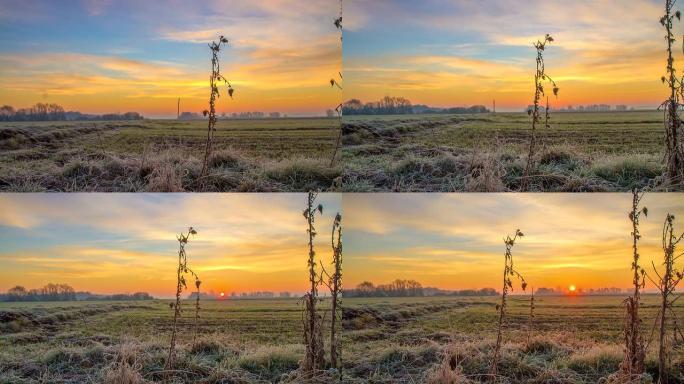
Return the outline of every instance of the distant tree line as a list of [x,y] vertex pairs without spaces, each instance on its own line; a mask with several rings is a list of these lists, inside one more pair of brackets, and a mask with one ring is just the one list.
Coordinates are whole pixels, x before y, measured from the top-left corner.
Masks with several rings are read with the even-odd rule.
[[500,293],[493,288],[472,289],[458,290],[444,290],[436,288],[424,288],[425,296],[496,296]]
[[476,105],[468,107],[457,107],[443,108],[431,107],[424,105],[414,105],[413,108],[415,114],[469,114],[488,113],[491,111],[483,105]]
[[463,114],[486,113],[490,110],[481,105],[477,105],[469,107],[437,108],[424,105],[413,105],[408,99],[401,97],[396,97],[386,96],[379,101],[363,103],[360,99],[352,99],[343,103],[342,110],[343,115],[389,115],[439,113],[450,114]]
[[[583,295],[619,295],[625,293],[629,293],[630,291],[615,287],[603,287],[605,288],[600,288],[584,290],[579,288],[577,290],[574,294]],[[535,290],[535,295],[547,295],[551,296],[556,295],[564,295],[568,292],[560,288],[552,288],[540,287]]]
[[235,299],[264,299],[277,298],[275,297],[282,298],[289,298],[294,296],[289,292],[281,292],[277,293],[269,291],[258,291],[256,292],[245,292],[239,293],[235,292],[231,292],[230,298]]
[[387,96],[376,102],[370,102],[364,103],[357,99],[352,99],[344,103],[342,110],[344,115],[381,115],[404,114],[412,114],[413,110],[411,102],[407,99],[402,97],[396,97]]
[[138,292],[130,294],[113,294],[107,295],[97,294],[93,294],[89,292],[78,292],[76,300],[95,301],[131,301],[152,300],[155,298],[146,292]]
[[77,292],[70,286],[66,284],[56,284],[50,283],[41,288],[33,289],[27,289],[22,286],[16,286],[10,289],[4,294],[0,294],[0,301],[8,302],[45,301],[65,301],[88,300],[114,300],[118,301],[133,300],[149,300],[154,298],[147,293],[141,292],[130,294],[121,294],[103,295],[93,294],[89,292]]
[[76,299],[76,293],[72,287],[66,284],[56,284],[50,283],[41,288],[33,289],[27,289],[22,286],[16,286],[8,290],[4,301],[70,301]]
[[136,112],[128,112],[121,114],[107,114],[99,115],[85,114],[73,111],[65,111],[63,107],[57,104],[36,103],[33,107],[16,109],[14,107],[7,105],[0,107],[0,121],[88,121],[117,120],[142,120],[143,116]]
[[427,287],[423,287],[422,284],[414,280],[405,280],[397,279],[392,282],[385,284],[375,285],[371,282],[366,281],[359,284],[353,289],[348,289],[343,291],[344,297],[410,297],[433,296],[495,296],[499,293],[492,288],[461,290],[444,290],[436,288]]
[[367,281],[357,285],[355,289],[344,290],[342,294],[346,297],[407,297],[424,296],[422,284],[414,280],[405,280],[397,279],[392,282],[375,286],[372,282]]

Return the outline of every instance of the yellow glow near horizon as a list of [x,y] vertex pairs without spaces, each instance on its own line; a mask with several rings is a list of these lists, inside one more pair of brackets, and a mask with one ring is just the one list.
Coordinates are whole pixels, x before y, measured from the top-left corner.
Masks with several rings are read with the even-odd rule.
[[[172,296],[175,285],[178,245],[176,234],[187,227],[189,220],[198,232],[185,247],[192,269],[202,278],[202,291],[220,293],[266,291],[279,292],[283,291],[304,292],[307,285],[307,254],[306,222],[300,213],[306,202],[306,194],[49,194],[0,194],[0,237],[6,240],[0,255],[4,267],[0,271],[0,292],[17,285],[35,289],[51,282],[71,284],[76,290],[86,290],[98,293],[116,293],[146,291],[156,296]],[[335,213],[340,210],[339,195],[323,193],[318,200],[324,207],[324,213],[315,223],[321,232],[327,232]],[[332,253],[326,235],[316,238],[317,257],[325,264],[330,262]]]
[[[553,108],[591,104],[618,104],[654,108],[666,97],[667,90],[660,80],[666,69],[666,45],[663,28],[658,21],[662,15],[662,6],[646,0],[636,0],[627,4],[604,1],[571,3],[512,0],[493,0],[489,2],[446,2],[427,0],[420,7],[383,0],[356,3],[349,6],[350,19],[355,19],[350,28],[354,33],[345,42],[350,45],[359,44],[365,49],[353,49],[345,58],[345,99],[356,98],[365,101],[375,101],[386,95],[406,97],[414,103],[445,107],[481,104],[491,108],[492,100],[496,100],[497,110],[521,111],[531,103],[534,92],[535,52],[532,44],[549,32],[555,39],[544,52],[547,73],[558,83],[560,90],[558,97],[549,97]],[[400,35],[405,39],[401,44],[392,44],[387,36]],[[677,22],[674,27],[680,44],[682,25]],[[675,63],[682,62],[682,51],[676,51]],[[394,23],[387,20],[405,19],[405,23]]]
[[[259,1],[232,0],[229,7],[221,0],[207,0],[200,5],[180,2],[161,5],[165,12],[158,12],[159,1],[118,4],[104,4],[97,13],[92,13],[78,2],[59,5],[28,1],[20,10],[2,10],[0,19],[9,37],[7,46],[0,49],[0,104],[25,108],[39,102],[58,103],[66,109],[90,113],[104,113],[136,111],[148,117],[176,117],[177,98],[181,98],[182,111],[201,113],[208,105],[211,54],[206,44],[224,34],[230,42],[220,53],[221,72],[235,87],[235,97],[231,101],[223,88],[217,107],[219,113],[256,111],[285,113],[291,115],[321,115],[341,102],[341,93],[330,89],[329,78],[341,71],[341,46],[338,32],[329,20],[338,13],[338,4],[326,1],[312,1],[302,8],[296,0]],[[41,30],[40,41],[50,48],[36,53],[25,48],[36,42],[28,31]],[[155,14],[154,18],[144,18],[145,23],[140,24],[140,15]],[[100,44],[92,44],[95,38],[105,41]],[[66,23],[60,13],[69,15]],[[35,7],[36,16],[27,12]],[[111,12],[120,12],[113,18]]]
[[[631,284],[631,229],[628,216],[631,194],[493,194],[431,194],[395,194],[379,196],[368,194],[344,195],[344,206],[347,234],[345,238],[345,285],[350,288],[366,280],[380,285],[397,279],[413,279],[425,286],[446,289],[500,288],[504,248],[503,237],[519,228],[526,235],[517,242],[512,250],[516,269],[523,275],[530,286],[550,288],[567,292],[572,285],[576,291],[611,287],[626,288]],[[684,218],[684,195],[675,193],[649,193],[642,202],[649,210],[648,218],[641,221],[639,250],[643,267],[651,269],[651,261],[658,267],[662,261],[661,237],[662,222],[668,212]],[[514,292],[522,292],[516,284]],[[684,225],[675,225],[681,231]]]

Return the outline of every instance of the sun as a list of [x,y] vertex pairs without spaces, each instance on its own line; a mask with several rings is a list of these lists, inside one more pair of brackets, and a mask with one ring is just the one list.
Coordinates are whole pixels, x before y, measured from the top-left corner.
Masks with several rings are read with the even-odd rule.
[[576,286],[574,285],[570,285],[568,288],[570,293],[572,293],[576,292]]
[[219,296],[220,294],[220,297],[225,297],[225,293],[224,292],[220,292]]

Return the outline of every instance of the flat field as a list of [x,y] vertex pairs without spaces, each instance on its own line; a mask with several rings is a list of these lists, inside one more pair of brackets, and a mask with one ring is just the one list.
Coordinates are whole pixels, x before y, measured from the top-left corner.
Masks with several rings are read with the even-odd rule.
[[[498,317],[496,305],[501,298],[495,297],[353,298],[345,298],[344,329],[344,352],[347,357],[345,371],[350,383],[468,383],[491,382],[489,374],[496,336]],[[528,343],[529,296],[511,296],[508,309],[508,325],[504,328],[502,353],[497,378],[492,382],[505,383],[600,383],[617,370],[623,356],[622,329],[624,314],[622,303],[625,297],[617,296],[536,296],[535,318],[530,339]],[[658,310],[658,296],[646,295],[641,311],[645,337],[647,341]],[[684,383],[684,356],[681,342],[676,344],[672,356],[672,376],[670,382]],[[649,375],[657,375],[657,340],[653,340],[648,351],[646,368]],[[684,315],[684,306],[680,302],[675,311],[680,320]],[[643,379],[645,383],[651,382],[652,376]]]
[[[0,123],[0,191],[196,191],[199,187],[198,177],[201,170],[207,126],[207,121],[144,120],[116,122],[38,122]],[[323,118],[283,118],[256,120],[218,120],[215,134],[214,155],[210,160],[211,168],[203,190],[210,191],[305,191],[311,189],[330,190],[341,171],[338,160],[334,166],[330,166],[339,129],[339,120]]]
[[[343,137],[344,191],[515,191],[519,189],[527,156],[530,133],[530,117],[523,113],[497,113],[493,114],[464,115],[344,116],[343,121]],[[654,189],[682,190],[684,185],[663,187],[659,179],[663,172],[664,131],[661,112],[615,112],[611,113],[555,113],[551,115],[550,127],[537,129],[538,143],[530,186],[530,191],[627,191],[636,186],[650,186]]]
[[[0,383],[138,383],[161,382],[170,340],[174,311],[168,306],[171,301],[157,300],[153,301],[99,302],[0,303]],[[298,299],[275,299],[269,300],[203,301],[197,339],[193,345],[194,302],[185,302],[179,337],[175,368],[169,379],[169,383],[251,383],[296,382],[296,371],[303,356],[301,308]]]

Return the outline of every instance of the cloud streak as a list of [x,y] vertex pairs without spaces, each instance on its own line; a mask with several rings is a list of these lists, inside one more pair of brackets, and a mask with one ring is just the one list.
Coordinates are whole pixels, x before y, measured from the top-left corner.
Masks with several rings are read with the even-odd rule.
[[[231,42],[221,55],[224,72],[236,87],[239,98],[219,107],[230,112],[262,110],[286,112],[290,114],[324,114],[325,110],[339,103],[339,93],[329,91],[328,78],[341,70],[341,46],[332,21],[337,13],[337,5],[328,1],[312,1],[305,8],[297,1],[252,2],[244,0],[226,1],[214,0],[200,3],[148,1],[150,2],[90,0],[65,4],[61,8],[42,0],[19,2],[4,0],[13,11],[0,10],[0,20],[9,21],[0,36],[4,43],[0,49],[0,102],[22,108],[41,100],[45,95],[68,108],[100,113],[129,108],[153,115],[171,115],[171,100],[181,96],[189,110],[200,111],[206,107],[208,65],[210,57],[206,44],[224,33]],[[23,33],[38,26],[45,32],[39,36]],[[38,15],[21,19],[15,13]]]
[[[344,206],[346,219],[345,266],[347,280],[352,286],[368,279],[378,283],[400,278],[413,278],[427,285],[453,289],[498,287],[503,249],[503,238],[519,228],[526,234],[514,249],[517,265],[531,283],[538,287],[574,284],[585,288],[629,285],[630,260],[630,225],[626,215],[630,205],[630,194],[493,194],[423,194],[361,195],[345,196]],[[676,194],[648,194],[643,202],[649,209],[649,218],[642,222],[641,231],[643,235],[640,250],[646,266],[653,260],[658,264],[663,252],[660,248],[660,232],[666,212],[681,216],[684,212],[684,205]]]
[[[27,194],[5,195],[0,197],[0,240],[6,245],[0,253],[4,267],[0,274],[0,291],[17,284],[36,286],[57,280],[73,284],[76,288],[104,292],[145,290],[161,296],[171,295],[173,289],[174,263],[178,247],[176,235],[192,224],[199,232],[186,247],[193,265],[207,285],[207,289],[236,291],[279,290],[301,291],[305,290],[307,249],[306,223],[300,214],[307,200],[305,194],[170,194],[71,194],[65,195]],[[334,216],[341,208],[339,195],[325,194],[318,198],[325,208],[324,214],[317,222],[321,235],[317,240],[317,253],[323,262],[330,261],[331,255],[327,233]]]
[[[419,3],[381,0],[361,2],[349,10],[352,20],[359,12],[363,21],[354,26],[346,40],[345,67],[347,74],[346,98],[376,99],[387,94],[406,96],[414,102],[448,106],[479,103],[488,105],[493,97],[503,109],[519,111],[529,104],[535,55],[532,43],[549,32],[557,40],[546,50],[547,69],[559,82],[561,92],[557,101],[558,105],[600,103],[658,106],[665,92],[659,80],[665,65],[664,39],[659,20],[662,11],[660,3],[648,0],[625,3],[606,1],[578,1],[569,3],[557,1],[521,1],[457,2],[430,0]],[[396,24],[390,20],[404,20]]]

